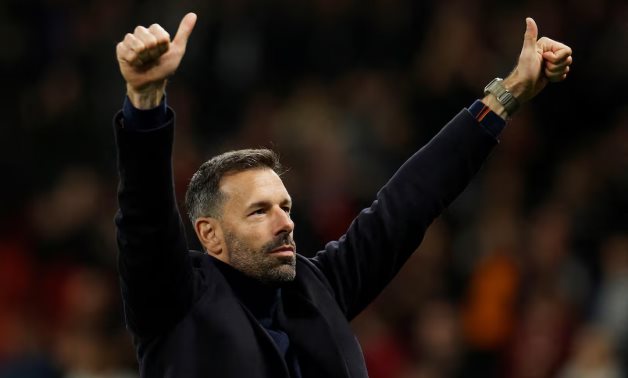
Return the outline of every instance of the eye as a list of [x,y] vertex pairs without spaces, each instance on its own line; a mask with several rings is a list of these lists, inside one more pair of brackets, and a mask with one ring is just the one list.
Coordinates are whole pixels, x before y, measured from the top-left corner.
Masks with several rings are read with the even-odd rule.
[[291,207],[287,206],[283,206],[285,207],[282,207],[282,209],[286,214],[290,215],[291,211]]
[[264,208],[259,208],[261,209],[257,209],[250,213],[249,215],[262,215],[266,213],[266,209]]

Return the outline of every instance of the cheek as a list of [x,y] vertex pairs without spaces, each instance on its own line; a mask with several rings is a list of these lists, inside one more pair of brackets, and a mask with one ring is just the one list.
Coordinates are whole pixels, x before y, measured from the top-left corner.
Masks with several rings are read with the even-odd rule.
[[244,243],[249,247],[255,250],[257,250],[262,246],[269,241],[269,236],[270,234],[264,226],[260,224],[250,224],[239,227],[237,237]]

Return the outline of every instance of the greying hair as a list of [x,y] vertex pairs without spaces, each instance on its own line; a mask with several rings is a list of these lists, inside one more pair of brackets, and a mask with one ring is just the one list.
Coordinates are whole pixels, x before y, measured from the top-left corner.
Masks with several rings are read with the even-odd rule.
[[230,151],[214,157],[202,164],[192,177],[186,192],[185,202],[189,218],[193,224],[198,217],[207,216],[219,219],[222,215],[222,206],[226,198],[225,194],[220,191],[220,183],[223,176],[230,173],[235,173],[251,169],[262,168],[269,168],[281,175],[281,168],[278,156],[274,151],[267,149],[244,149],[242,150]]

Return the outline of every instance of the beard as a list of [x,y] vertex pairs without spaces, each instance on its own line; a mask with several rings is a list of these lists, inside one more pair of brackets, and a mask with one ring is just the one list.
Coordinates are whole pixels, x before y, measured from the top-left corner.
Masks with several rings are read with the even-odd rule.
[[[225,231],[225,240],[230,256],[230,265],[246,275],[267,284],[279,284],[293,281],[296,275],[296,245],[292,237],[289,233],[282,233],[269,242],[256,249],[230,231]],[[291,256],[274,256],[270,254],[273,250],[286,245],[292,246],[295,251]]]

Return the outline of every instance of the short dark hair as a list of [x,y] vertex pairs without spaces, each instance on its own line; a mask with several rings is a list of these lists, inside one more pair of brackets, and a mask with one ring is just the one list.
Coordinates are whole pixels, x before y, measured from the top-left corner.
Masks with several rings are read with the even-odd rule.
[[270,149],[244,149],[227,152],[216,156],[202,164],[192,177],[188,186],[185,198],[185,202],[189,218],[194,223],[196,219],[202,216],[208,216],[216,218],[220,218],[222,214],[222,206],[226,198],[219,188],[222,177],[230,173],[235,173],[251,169],[264,168],[272,169],[278,174],[282,174],[278,155]]

